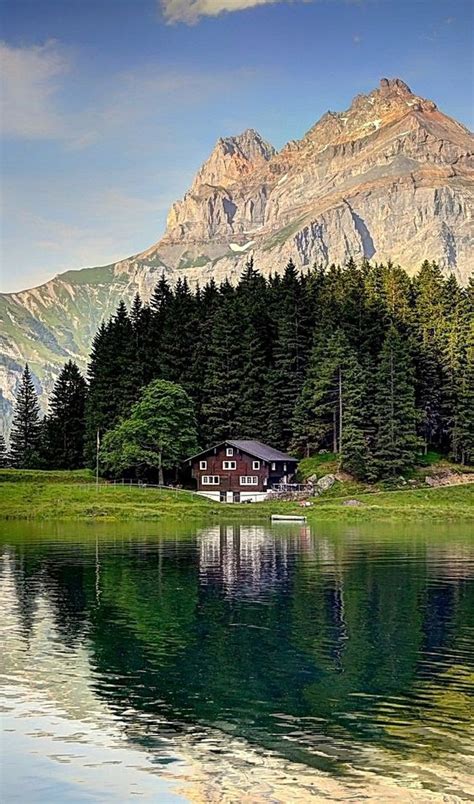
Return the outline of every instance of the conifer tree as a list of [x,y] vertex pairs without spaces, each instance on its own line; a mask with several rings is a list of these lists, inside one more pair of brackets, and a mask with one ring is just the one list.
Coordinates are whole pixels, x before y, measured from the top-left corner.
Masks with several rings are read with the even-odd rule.
[[85,413],[86,429],[86,460],[91,465],[95,460],[97,433],[103,434],[112,427],[118,416],[117,404],[114,393],[115,383],[115,353],[112,334],[112,321],[101,324],[93,340],[91,353],[87,371],[89,384]]
[[206,424],[203,414],[204,390],[204,381],[207,375],[210,356],[210,345],[213,334],[213,319],[220,302],[220,294],[215,282],[212,278],[199,295],[199,303],[197,307],[197,329],[193,365],[193,398],[195,407],[199,441],[204,445]]
[[414,359],[416,367],[416,403],[418,414],[418,430],[425,455],[430,446],[438,447],[440,443],[442,422],[441,397],[442,376],[441,372],[440,357],[433,341],[425,332],[424,343],[419,336],[414,344]]
[[339,331],[326,340],[322,335],[317,339],[311,354],[306,381],[303,387],[301,396],[296,406],[293,424],[294,430],[293,451],[307,455],[322,448],[339,454],[341,467],[359,477],[364,477],[367,473],[368,451],[363,425],[364,400],[365,396],[364,373],[345,335]]
[[268,439],[273,446],[285,450],[292,441],[292,425],[294,409],[303,385],[305,365],[308,357],[308,333],[306,327],[307,320],[304,307],[301,281],[294,264],[290,261],[279,284],[274,286],[274,298],[272,306],[274,311],[274,339],[272,365],[269,371],[266,393],[266,407],[269,412]]
[[84,462],[85,419],[86,382],[75,363],[70,360],[64,366],[55,384],[51,397],[49,415],[47,419],[50,460],[52,468],[63,469],[76,469],[82,467]]
[[241,324],[235,299],[235,289],[226,281],[220,288],[220,300],[211,319],[211,335],[209,343],[207,368],[203,383],[202,409],[204,445],[210,445],[234,436],[237,430],[239,401],[242,388],[241,384],[242,354],[240,343]]
[[112,320],[111,334],[112,342],[111,346],[115,353],[114,362],[115,371],[113,384],[110,390],[114,393],[117,415],[123,416],[129,413],[131,406],[136,399],[139,392],[136,369],[135,341],[132,321],[129,316],[125,303],[121,301]]
[[460,363],[459,381],[456,402],[453,419],[451,451],[454,458],[464,464],[474,463],[474,321],[472,321],[466,338],[466,342],[461,354]]
[[164,377],[166,374],[166,369],[164,365],[164,358],[162,350],[163,335],[167,326],[172,330],[171,310],[173,302],[173,291],[163,272],[151,296],[149,304],[151,313],[150,318],[150,336],[153,346],[148,356],[149,374],[154,378]]
[[191,292],[186,278],[177,281],[172,299],[168,303],[168,311],[163,323],[161,338],[160,357],[162,369],[162,376],[169,381],[179,383],[187,392],[192,393],[196,381],[201,382],[201,378],[197,379],[194,375],[194,359],[199,331],[196,299]]
[[37,468],[39,464],[39,454],[40,414],[37,396],[29,369],[28,364],[26,364],[22,377],[16,401],[10,440],[11,446],[11,463],[16,468]]
[[253,260],[250,260],[245,269],[236,290],[235,301],[237,315],[240,322],[241,332],[238,345],[241,351],[241,392],[239,396],[236,418],[236,432],[243,436],[265,440],[268,423],[268,414],[264,403],[265,397],[265,381],[270,358],[270,324],[267,294],[267,284],[265,280],[254,267]]
[[8,466],[9,462],[9,456],[8,456],[6,444],[4,436],[0,434],[0,468],[4,468]]
[[376,431],[373,462],[373,470],[378,477],[389,477],[409,470],[414,464],[417,449],[415,397],[413,371],[408,346],[393,324],[387,333],[380,355],[376,381]]

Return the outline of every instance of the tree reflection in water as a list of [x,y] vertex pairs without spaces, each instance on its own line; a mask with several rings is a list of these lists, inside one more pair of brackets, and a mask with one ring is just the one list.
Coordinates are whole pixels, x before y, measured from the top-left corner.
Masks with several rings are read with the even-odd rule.
[[[43,642],[48,643],[51,674],[55,663],[70,657],[69,673],[76,681],[87,674],[87,696],[80,691],[79,698],[117,715],[129,740],[148,749],[154,746],[165,763],[171,741],[186,733],[199,742],[212,727],[285,758],[340,775],[369,762],[396,775],[402,759],[424,763],[436,759],[452,768],[464,768],[472,743],[474,544],[458,530],[455,534],[442,527],[398,532],[396,528],[349,530],[343,527],[311,532],[308,527],[221,525],[204,528],[173,524],[157,535],[128,535],[124,528],[67,539],[40,537],[28,526],[1,538],[2,576],[11,578],[12,599],[8,602],[2,585],[2,610],[8,609],[23,642],[23,683],[34,671],[34,657],[27,658],[30,644],[39,654],[38,623],[43,625]],[[20,666],[11,643],[7,643],[4,678]],[[49,684],[44,671],[41,684]]]

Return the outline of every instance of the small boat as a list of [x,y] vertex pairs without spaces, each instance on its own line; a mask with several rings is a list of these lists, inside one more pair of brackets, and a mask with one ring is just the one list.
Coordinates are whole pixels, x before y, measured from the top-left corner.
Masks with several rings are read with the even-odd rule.
[[280,515],[271,515],[271,521],[286,521],[303,522],[307,522],[307,516],[291,515],[286,515],[282,514]]

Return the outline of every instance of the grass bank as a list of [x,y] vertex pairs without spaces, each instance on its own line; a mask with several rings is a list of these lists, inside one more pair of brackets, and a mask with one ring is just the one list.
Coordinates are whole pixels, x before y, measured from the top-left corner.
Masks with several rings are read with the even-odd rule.
[[[474,522],[474,484],[447,486],[436,488],[417,488],[407,487],[401,490],[385,491],[373,488],[347,489],[343,483],[338,484],[339,494],[333,487],[327,494],[315,499],[310,507],[303,509],[295,502],[273,502],[227,505],[215,503],[186,491],[163,490],[101,484],[96,489],[90,473],[84,472],[79,473],[2,470],[0,474],[0,520],[70,520],[101,521],[179,519],[268,520],[272,513],[305,514],[309,520],[325,520],[360,521],[366,519],[404,519],[422,518],[434,520],[455,519]],[[350,497],[355,497],[359,505],[345,505]]]

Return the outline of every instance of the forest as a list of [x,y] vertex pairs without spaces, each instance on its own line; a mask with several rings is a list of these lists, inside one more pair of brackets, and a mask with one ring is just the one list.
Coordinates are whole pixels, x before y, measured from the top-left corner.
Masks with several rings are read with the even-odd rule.
[[[175,468],[193,450],[219,442],[228,437],[258,439],[300,457],[326,450],[338,453],[341,468],[359,478],[371,481],[409,472],[418,454],[433,449],[460,463],[474,462],[474,280],[463,289],[452,275],[446,278],[437,264],[426,261],[414,278],[394,264],[357,264],[351,260],[344,267],[316,268],[300,273],[291,261],[282,272],[265,278],[250,260],[237,285],[224,281],[219,287],[213,279],[192,291],[184,277],[173,286],[163,275],[146,305],[137,294],[129,310],[122,301],[113,316],[101,325],[93,340],[86,378],[71,360],[65,365],[50,397],[48,414],[41,419],[33,383],[27,366],[17,400],[9,453],[3,442],[0,446],[1,463],[19,467],[71,469],[95,464],[98,440],[101,445],[101,469],[114,477],[129,471],[145,477],[158,443],[164,443],[163,469]],[[160,423],[151,420],[159,407]]]

